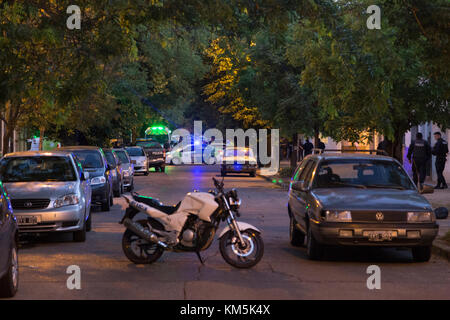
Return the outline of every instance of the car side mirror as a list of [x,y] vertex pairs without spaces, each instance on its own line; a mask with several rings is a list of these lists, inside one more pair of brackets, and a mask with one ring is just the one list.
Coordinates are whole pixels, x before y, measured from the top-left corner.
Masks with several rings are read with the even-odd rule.
[[89,176],[89,172],[84,172],[83,170],[82,176],[82,180],[85,181],[89,180],[90,174]]
[[309,191],[309,188],[308,184],[304,181],[293,181],[291,187],[292,189],[298,191],[305,192]]
[[448,215],[448,209],[444,207],[439,207],[434,210],[434,212],[437,220],[438,219],[447,219]]
[[423,188],[419,190],[420,194],[430,194],[434,193],[434,187],[431,185],[427,184],[423,184],[422,187]]

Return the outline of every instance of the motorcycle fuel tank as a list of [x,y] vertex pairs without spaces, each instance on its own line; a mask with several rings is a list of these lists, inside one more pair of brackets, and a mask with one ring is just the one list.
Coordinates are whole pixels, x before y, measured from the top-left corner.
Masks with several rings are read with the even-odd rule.
[[189,192],[182,201],[179,208],[176,212],[183,212],[196,215],[203,221],[211,222],[210,217],[218,207],[218,204],[215,200],[215,198],[213,194],[202,192]]

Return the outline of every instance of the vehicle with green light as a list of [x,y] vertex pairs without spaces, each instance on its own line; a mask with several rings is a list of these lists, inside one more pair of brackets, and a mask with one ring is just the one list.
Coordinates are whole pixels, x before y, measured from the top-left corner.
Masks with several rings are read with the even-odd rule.
[[155,126],[148,127],[145,132],[145,137],[141,139],[137,139],[137,141],[136,145],[145,147],[144,146],[140,144],[147,142],[157,142],[161,144],[165,150],[167,152],[170,148],[171,135],[171,131],[167,126],[159,125],[153,125]]

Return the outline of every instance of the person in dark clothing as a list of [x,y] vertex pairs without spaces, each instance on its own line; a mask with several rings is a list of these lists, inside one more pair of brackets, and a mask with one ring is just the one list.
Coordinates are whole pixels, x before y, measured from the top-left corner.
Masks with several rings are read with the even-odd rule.
[[322,152],[321,150],[322,154],[325,149],[325,144],[320,140],[322,139],[318,138],[317,147],[322,150]]
[[431,148],[427,141],[423,140],[422,133],[416,133],[416,140],[412,142],[407,153],[407,157],[410,163],[412,162],[413,178],[414,182],[419,188],[421,191],[426,175],[426,165],[428,161],[431,157]]
[[310,154],[312,154],[312,151],[314,148],[313,144],[309,141],[309,139],[304,140],[306,141],[304,145],[303,144],[304,155],[305,157]]
[[438,180],[435,189],[447,189],[448,187],[444,178],[443,173],[445,166],[447,154],[449,152],[448,148],[448,144],[441,136],[441,132],[435,132],[434,135],[436,141],[437,141],[432,150],[432,154],[436,156],[435,166],[437,174]]

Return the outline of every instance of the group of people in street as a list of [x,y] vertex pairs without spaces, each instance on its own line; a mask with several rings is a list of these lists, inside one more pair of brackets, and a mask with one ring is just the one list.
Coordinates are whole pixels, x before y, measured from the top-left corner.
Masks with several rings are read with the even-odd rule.
[[[296,152],[297,147],[299,152],[298,154],[297,159],[300,160],[307,156],[307,155],[312,154],[315,148],[314,144],[310,142],[309,138],[306,138],[304,143],[300,140],[296,149],[292,142],[286,142],[285,146],[286,150],[286,151],[285,155],[286,159],[290,159],[292,152]],[[317,139],[317,149],[320,149],[322,153],[324,151],[326,147],[324,143],[320,139]]]
[[427,141],[423,139],[423,135],[420,132],[416,134],[416,139],[411,144],[408,150],[407,157],[412,166],[414,183],[421,189],[426,177],[427,162],[431,159],[432,155],[436,156],[435,166],[437,175],[437,184],[434,189],[447,189],[448,187],[443,172],[445,168],[446,159],[448,151],[448,144],[442,137],[441,132],[435,132],[434,135],[436,142],[432,149]]
[[[407,157],[412,166],[413,178],[414,183],[421,189],[425,180],[427,173],[427,165],[431,159],[432,155],[436,156],[435,166],[437,175],[437,184],[434,189],[447,189],[448,187],[443,173],[445,168],[447,155],[449,151],[447,141],[443,140],[441,132],[435,132],[434,137],[436,141],[435,145],[432,148],[429,143],[424,139],[422,133],[416,133],[416,138],[409,147]],[[300,141],[298,145],[298,160],[301,160],[308,155],[313,153],[315,146],[307,137],[304,143]],[[292,152],[295,152],[297,148],[295,148],[293,144],[286,141],[285,148],[286,146],[286,158],[290,159]],[[384,140],[379,143],[377,150],[382,154],[387,151],[388,141]],[[318,149],[325,150],[325,145],[319,138],[316,145]]]

